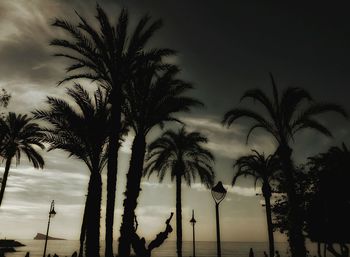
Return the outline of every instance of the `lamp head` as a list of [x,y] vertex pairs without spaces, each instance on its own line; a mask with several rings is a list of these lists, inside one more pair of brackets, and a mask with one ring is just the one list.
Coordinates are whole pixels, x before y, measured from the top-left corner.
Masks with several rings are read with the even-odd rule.
[[216,203],[220,203],[224,198],[226,195],[227,191],[223,186],[222,182],[220,180],[211,190],[212,196]]
[[191,224],[192,222],[193,226],[196,222],[195,218],[194,217],[194,210],[192,210],[192,217],[190,221]]
[[53,217],[54,215],[55,217],[56,213],[54,207],[53,207],[49,214]]
[[52,217],[56,215],[56,213],[54,207],[54,200],[52,200],[50,208],[50,213],[49,211],[50,218],[52,215]]

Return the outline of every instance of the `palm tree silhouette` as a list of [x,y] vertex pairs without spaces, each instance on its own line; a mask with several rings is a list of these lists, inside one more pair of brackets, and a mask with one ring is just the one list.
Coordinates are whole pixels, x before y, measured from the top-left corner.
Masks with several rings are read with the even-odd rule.
[[26,115],[18,114],[11,112],[4,119],[0,119],[0,156],[5,159],[5,168],[3,177],[1,182],[0,197],[0,207],[2,202],[10,169],[11,164],[14,158],[16,159],[16,163],[19,164],[21,156],[21,153],[25,153],[29,160],[33,165],[34,168],[43,168],[44,164],[44,160],[36,148],[37,147],[44,149],[44,145],[42,143],[42,138],[44,134],[42,130],[37,123],[34,123],[33,118]]
[[[346,111],[340,106],[336,104],[320,103],[309,103],[313,100],[310,95],[306,90],[295,87],[288,87],[280,97],[275,82],[271,73],[270,74],[272,83],[273,95],[271,99],[260,89],[254,89],[246,91],[240,100],[249,98],[261,104],[267,110],[267,115],[262,115],[253,110],[242,108],[236,108],[229,111],[224,115],[223,123],[229,126],[238,119],[244,117],[252,120],[253,124],[247,135],[247,142],[251,134],[255,129],[260,128],[271,134],[277,142],[278,146],[277,153],[280,159],[286,182],[286,190],[288,197],[289,208],[288,217],[288,234],[292,257],[306,257],[305,241],[302,232],[302,215],[300,215],[299,200],[296,193],[294,179],[293,175],[294,171],[294,165],[291,158],[292,152],[289,142],[294,139],[296,133],[308,128],[319,132],[327,136],[332,136],[331,132],[314,118],[318,115],[327,112],[335,112],[347,117]],[[308,104],[304,110],[300,111],[300,106],[307,99]]]
[[273,228],[271,210],[271,204],[270,200],[272,193],[271,185],[270,184],[272,180],[276,180],[277,173],[280,169],[279,162],[274,155],[268,155],[267,157],[263,154],[261,154],[255,150],[252,150],[253,154],[241,157],[237,159],[233,167],[236,168],[237,166],[237,171],[233,178],[232,182],[232,186],[234,186],[238,178],[242,176],[250,176],[254,178],[255,182],[254,184],[256,185],[258,181],[262,181],[262,193],[265,200],[266,212],[267,223],[269,243],[269,250],[270,256],[274,256],[274,243]]
[[350,156],[350,152],[348,148],[344,142],[340,147],[336,146],[331,147],[326,153],[319,154],[318,156],[314,157],[309,157],[308,159],[312,161],[314,159],[318,161],[319,162],[318,166],[325,166],[331,164],[332,164],[339,167],[339,166],[347,164],[349,160]]
[[[343,143],[340,147],[336,146],[331,147],[328,151],[309,158],[309,166],[311,171],[318,175],[314,180],[313,193],[311,198],[308,203],[306,210],[306,228],[309,238],[313,241],[318,242],[318,252],[321,252],[320,245],[322,241],[325,248],[335,256],[348,256],[349,249],[346,244],[349,240],[349,233],[350,223],[349,219],[350,211],[350,202],[348,182],[350,177],[349,172],[349,164],[350,152],[347,146]],[[332,244],[339,244],[338,250],[342,253],[338,253]]]
[[111,112],[111,124],[109,134],[109,146],[107,172],[107,195],[106,218],[106,242],[105,257],[113,257],[113,232],[115,201],[115,197],[117,178],[117,167],[120,131],[122,127],[121,122],[121,108],[123,100],[122,90],[128,83],[135,69],[138,65],[139,58],[146,58],[152,60],[159,60],[164,56],[175,53],[174,51],[164,48],[155,48],[145,51],[145,47],[156,31],[160,29],[162,25],[162,20],[157,20],[151,23],[151,17],[147,15],[143,16],[138,22],[132,34],[129,37],[127,31],[129,20],[127,9],[122,9],[116,26],[111,25],[110,21],[104,10],[97,4],[97,15],[96,17],[99,27],[98,31],[84,18],[76,12],[80,20],[77,25],[62,19],[56,19],[53,26],[63,29],[70,34],[71,40],[59,39],[54,39],[50,44],[68,50],[68,53],[59,53],[55,55],[72,60],[73,64],[67,67],[67,72],[76,72],[59,82],[59,84],[72,80],[84,78],[99,82],[104,87],[110,89],[110,96],[109,101],[112,105]]
[[191,84],[176,78],[180,70],[176,66],[166,65],[165,71],[162,63],[146,62],[136,73],[130,87],[126,88],[126,101],[124,111],[126,122],[132,129],[135,134],[132,146],[132,152],[127,179],[124,204],[124,211],[122,223],[120,230],[119,249],[119,256],[129,256],[132,234],[134,230],[134,223],[135,211],[140,190],[140,184],[142,176],[144,159],[146,148],[146,136],[154,127],[158,125],[162,127],[166,121],[177,121],[173,114],[183,111],[189,111],[192,106],[202,105],[199,101],[183,95],[193,88]]
[[187,133],[183,127],[176,132],[168,130],[162,134],[163,135],[151,143],[148,148],[147,164],[143,173],[149,177],[152,173],[156,172],[161,183],[166,175],[169,171],[172,180],[176,179],[176,209],[177,241],[177,253],[178,257],[182,257],[182,224],[181,183],[183,178],[189,187],[194,179],[198,176],[203,184],[210,188],[212,187],[214,179],[214,173],[213,169],[214,157],[209,151],[203,148],[203,144],[207,143],[207,138],[196,132]]
[[[83,219],[83,223],[82,227],[86,226],[86,256],[91,257],[99,256],[100,222],[102,187],[101,173],[106,164],[107,158],[107,145],[109,126],[109,119],[110,111],[107,106],[107,97],[100,88],[95,91],[92,99],[88,93],[80,84],[75,84],[73,88],[67,90],[67,94],[75,103],[76,107],[69,104],[66,100],[50,97],[46,98],[49,106],[50,110],[35,110],[34,116],[49,123],[50,127],[46,129],[44,140],[51,145],[48,150],[60,149],[69,153],[69,157],[73,156],[85,163],[90,172],[90,177],[88,187],[88,191]],[[81,238],[84,238],[85,228],[82,231]]]

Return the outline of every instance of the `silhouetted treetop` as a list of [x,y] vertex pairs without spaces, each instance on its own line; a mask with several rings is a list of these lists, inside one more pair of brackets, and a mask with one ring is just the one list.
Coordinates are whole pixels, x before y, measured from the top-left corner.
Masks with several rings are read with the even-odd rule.
[[156,31],[162,27],[162,22],[160,19],[153,21],[150,15],[143,16],[137,24],[133,33],[128,38],[127,34],[129,19],[129,15],[127,9],[122,9],[116,26],[112,25],[104,10],[98,4],[96,8],[97,12],[96,19],[99,26],[99,30],[97,30],[83,17],[77,12],[76,13],[80,21],[75,24],[63,19],[56,19],[51,25],[64,29],[70,36],[71,40],[61,39],[55,39],[51,41],[51,45],[66,49],[68,53],[57,53],[55,56],[65,57],[73,62],[66,69],[67,72],[77,71],[78,73],[69,76],[58,83],[60,84],[67,81],[81,78],[85,78],[102,82],[104,86],[109,86],[113,88],[117,82],[122,83],[129,80],[134,70],[138,65],[139,58],[157,61],[163,57],[174,54],[176,51],[166,48],[151,48],[145,51],[145,47]]
[[[323,125],[315,119],[317,115],[329,112],[334,112],[348,118],[348,115],[345,109],[341,105],[330,103],[321,103],[315,102],[307,91],[301,88],[294,87],[290,87],[284,90],[281,95],[279,93],[272,75],[270,73],[272,84],[272,98],[269,98],[262,90],[258,89],[247,90],[240,99],[251,99],[265,107],[267,116],[253,110],[244,108],[235,108],[230,110],[226,113],[222,122],[226,125],[229,126],[238,119],[243,117],[251,119],[253,123],[247,135],[247,143],[251,134],[255,129],[259,128],[268,132],[280,143],[287,142],[292,139],[297,132],[304,129],[309,128],[319,132],[327,136],[332,136],[332,133]],[[303,103],[305,103],[303,108]]]

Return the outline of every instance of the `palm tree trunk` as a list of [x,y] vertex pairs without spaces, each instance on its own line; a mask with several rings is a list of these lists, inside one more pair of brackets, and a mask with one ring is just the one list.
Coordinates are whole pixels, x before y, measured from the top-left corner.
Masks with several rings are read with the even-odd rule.
[[99,257],[100,243],[100,223],[101,209],[102,187],[102,181],[101,176],[99,172],[93,172],[90,177],[87,200],[87,206],[86,229],[86,257]]
[[121,128],[121,124],[120,121],[121,117],[120,108],[120,96],[113,99],[114,101],[112,105],[111,116],[111,130],[109,134],[109,150],[108,154],[107,175],[107,195],[106,216],[106,220],[105,251],[105,257],[113,257],[113,230],[114,220],[115,198],[117,178],[118,153],[119,143],[119,136]]
[[86,235],[86,223],[88,208],[87,210],[88,201],[87,203],[88,198],[86,197],[85,207],[84,209],[82,225],[81,227],[80,240],[79,257],[82,257],[83,255],[83,248]]
[[3,199],[3,198],[6,186],[8,176],[11,164],[12,158],[13,157],[10,157],[6,159],[5,169],[4,172],[3,178],[1,183],[0,198],[0,207]]
[[269,247],[269,256],[273,256],[274,254],[274,242],[273,227],[272,220],[271,209],[270,196],[268,195],[264,195],[266,208],[267,227],[268,229]]
[[146,147],[145,136],[142,134],[137,134],[134,139],[132,147],[132,151],[130,163],[128,172],[127,177],[127,183],[126,187],[124,205],[124,212],[121,226],[120,230],[119,247],[118,252],[119,256],[127,257],[130,256],[130,250],[132,234],[134,233],[134,224],[135,210],[137,206],[137,200],[139,196],[140,190],[140,185],[143,172],[143,166]]
[[292,149],[286,144],[279,147],[279,154],[281,158],[281,162],[283,171],[286,178],[286,189],[288,200],[289,211],[288,212],[288,231],[289,243],[292,257],[306,257],[305,239],[303,235],[303,217],[302,212],[299,205],[300,201],[298,198],[295,187],[294,172],[294,167],[291,158]]
[[345,252],[347,251],[343,252],[345,251],[343,250],[347,250],[342,248],[342,244],[340,244],[340,249],[341,253],[338,253],[335,249],[333,243],[331,243],[327,245],[327,250],[333,254],[333,256],[338,257],[348,257],[348,253]]
[[181,175],[177,174],[179,175],[176,175],[176,222],[177,240],[176,244],[177,246],[177,253],[178,257],[182,257],[182,212],[181,193]]
[[321,243],[319,240],[317,243],[317,251],[318,257],[322,257],[321,250]]

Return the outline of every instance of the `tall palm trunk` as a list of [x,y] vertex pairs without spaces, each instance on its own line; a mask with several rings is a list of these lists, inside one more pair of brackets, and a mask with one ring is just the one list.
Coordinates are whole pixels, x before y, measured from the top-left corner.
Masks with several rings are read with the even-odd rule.
[[318,257],[322,257],[321,250],[321,243],[319,240],[317,243],[317,251]]
[[177,240],[176,244],[177,246],[177,253],[178,257],[182,257],[182,212],[181,193],[181,175],[179,174],[177,175],[176,176],[176,222]]
[[137,200],[139,196],[141,179],[142,177],[144,158],[146,149],[146,145],[145,136],[140,133],[135,136],[132,147],[132,152],[131,157],[130,164],[127,176],[127,182],[125,194],[124,207],[124,211],[121,228],[120,227],[119,250],[119,256],[127,257],[130,256],[130,250],[132,234],[134,230],[134,224],[135,210],[137,206]]
[[93,172],[90,177],[88,189],[87,204],[86,229],[86,257],[99,257],[100,243],[100,223],[101,209],[102,187],[102,181],[101,176],[99,172]]
[[88,202],[87,203],[88,198],[86,197],[85,207],[84,208],[83,219],[81,227],[80,240],[79,257],[82,257],[83,255],[83,248],[86,235],[86,222],[88,210],[87,208]]
[[264,182],[262,190],[265,201],[266,211],[267,224],[269,243],[269,256],[274,256],[274,241],[273,228],[271,210],[271,205],[270,201],[271,195],[271,189],[268,183],[269,182]]
[[113,230],[114,220],[115,198],[117,178],[118,153],[119,143],[119,136],[121,128],[121,111],[120,106],[121,94],[117,92],[116,97],[113,97],[113,101],[111,113],[111,129],[109,133],[109,149],[108,153],[107,176],[107,194],[106,217],[106,225],[105,248],[105,257],[113,257]]
[[290,248],[292,257],[305,257],[306,255],[305,241],[302,230],[303,228],[303,216],[299,205],[300,201],[298,198],[295,187],[294,173],[294,169],[293,164],[291,158],[292,149],[286,144],[282,144],[279,148],[279,153],[281,160],[282,167],[286,180],[286,189],[288,200],[288,209],[289,209],[287,218],[288,220],[288,235]]
[[11,164],[12,158],[13,157],[10,157],[6,159],[5,169],[4,172],[3,178],[1,183],[0,198],[0,207],[3,199],[3,198],[6,186],[8,176]]

